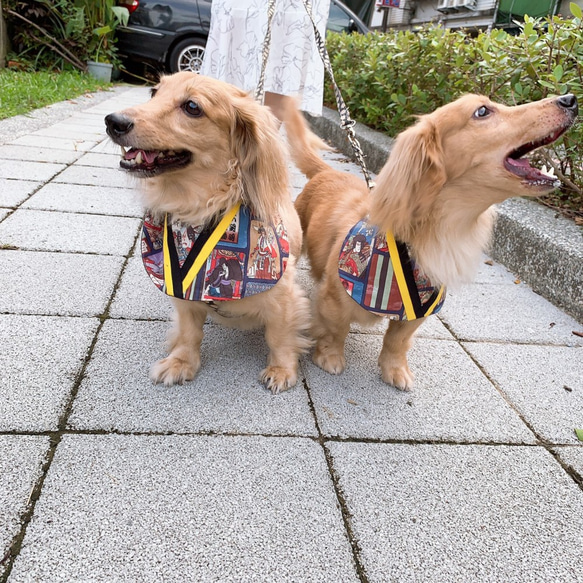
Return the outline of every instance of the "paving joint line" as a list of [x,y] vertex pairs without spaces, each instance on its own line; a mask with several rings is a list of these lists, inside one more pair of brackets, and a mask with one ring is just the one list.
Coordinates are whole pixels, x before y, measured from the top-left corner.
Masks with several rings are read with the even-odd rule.
[[[168,436],[199,437],[203,436],[214,437],[256,437],[294,439],[298,438],[310,440],[315,442],[364,444],[375,445],[426,445],[461,446],[508,447],[522,447],[533,448],[544,447],[543,443],[533,443],[498,441],[459,441],[432,439],[373,438],[363,437],[344,437],[336,435],[313,435],[293,433],[277,433],[207,430],[202,431],[144,430],[98,429],[69,429],[59,432],[64,435],[97,435],[141,436],[162,437]],[[35,437],[44,436],[51,437],[57,434],[59,430],[29,431],[0,431],[1,436],[26,436]],[[577,447],[569,443],[555,443],[550,445],[554,448]]]
[[325,459],[328,471],[340,510],[345,531],[350,545],[356,573],[361,583],[368,583],[368,578],[361,557],[362,552],[359,544],[352,527],[352,515],[348,507],[345,496],[340,485],[338,476],[334,467],[332,456],[326,445],[326,440],[322,434],[311,393],[305,374],[304,373],[302,382],[308,398],[308,404],[313,417],[318,436],[316,440],[322,449]]
[[[58,214],[85,215],[83,216],[94,216],[110,218],[120,218],[141,219],[141,216],[133,215],[114,214],[110,214],[99,212],[83,212],[68,210],[48,208],[38,208],[28,207],[22,208],[19,206],[16,210],[40,212],[44,212]],[[59,184],[72,184],[70,183],[56,183]],[[93,186],[84,184],[80,186]]]

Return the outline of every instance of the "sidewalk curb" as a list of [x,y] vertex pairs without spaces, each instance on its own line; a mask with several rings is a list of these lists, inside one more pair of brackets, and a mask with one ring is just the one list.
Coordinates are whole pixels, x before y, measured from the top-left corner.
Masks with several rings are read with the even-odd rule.
[[[583,320],[583,229],[546,207],[530,200],[517,198],[508,200],[498,207],[498,218],[489,252],[493,258],[506,266],[535,291],[582,323]],[[355,130],[370,170],[375,173],[379,172],[389,155],[393,139],[356,122]],[[344,131],[340,125],[339,114],[324,107],[322,117],[305,114],[313,129],[320,137],[327,140],[347,156],[353,158],[353,151]]]

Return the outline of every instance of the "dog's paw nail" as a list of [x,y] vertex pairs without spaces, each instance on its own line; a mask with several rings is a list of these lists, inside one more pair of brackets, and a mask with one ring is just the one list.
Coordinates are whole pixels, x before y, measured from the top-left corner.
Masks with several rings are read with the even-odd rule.
[[268,389],[274,394],[278,394],[287,390],[294,386],[297,381],[297,373],[281,367],[268,367],[263,370],[260,376],[260,380],[265,386]]

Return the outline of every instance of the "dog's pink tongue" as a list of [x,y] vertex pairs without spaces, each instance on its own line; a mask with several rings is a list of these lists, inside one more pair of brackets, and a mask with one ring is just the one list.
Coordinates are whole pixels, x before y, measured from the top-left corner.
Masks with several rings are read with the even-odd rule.
[[131,149],[127,151],[124,157],[125,160],[131,160],[136,158],[140,152],[142,156],[142,161],[144,161],[148,164],[152,164],[158,153],[157,151],[147,151],[139,149]]
[[507,158],[507,163],[510,168],[516,175],[521,176],[527,176],[530,172],[534,170],[530,165],[530,161],[526,158],[515,159],[511,158]]
[[157,151],[142,151],[142,156],[146,163],[150,164],[153,163],[159,152]]
[[516,159],[509,158],[509,163],[514,166],[519,167],[530,167],[530,163],[528,159],[524,158]]

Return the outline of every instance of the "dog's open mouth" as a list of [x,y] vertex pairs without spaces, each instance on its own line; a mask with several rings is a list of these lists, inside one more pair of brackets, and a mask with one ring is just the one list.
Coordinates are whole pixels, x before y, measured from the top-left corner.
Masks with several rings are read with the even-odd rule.
[[545,166],[540,170],[531,165],[531,161],[525,156],[535,150],[554,142],[570,127],[566,126],[537,141],[529,142],[512,151],[504,160],[504,166],[508,171],[522,179],[523,183],[536,188],[547,189],[553,189],[560,186],[560,180],[555,176],[552,168],[548,172]]
[[133,148],[126,150],[122,145],[122,158],[120,163],[121,168],[145,177],[151,177],[166,171],[182,168],[189,164],[192,158],[192,154],[187,151],[178,151],[170,150],[162,151]]

